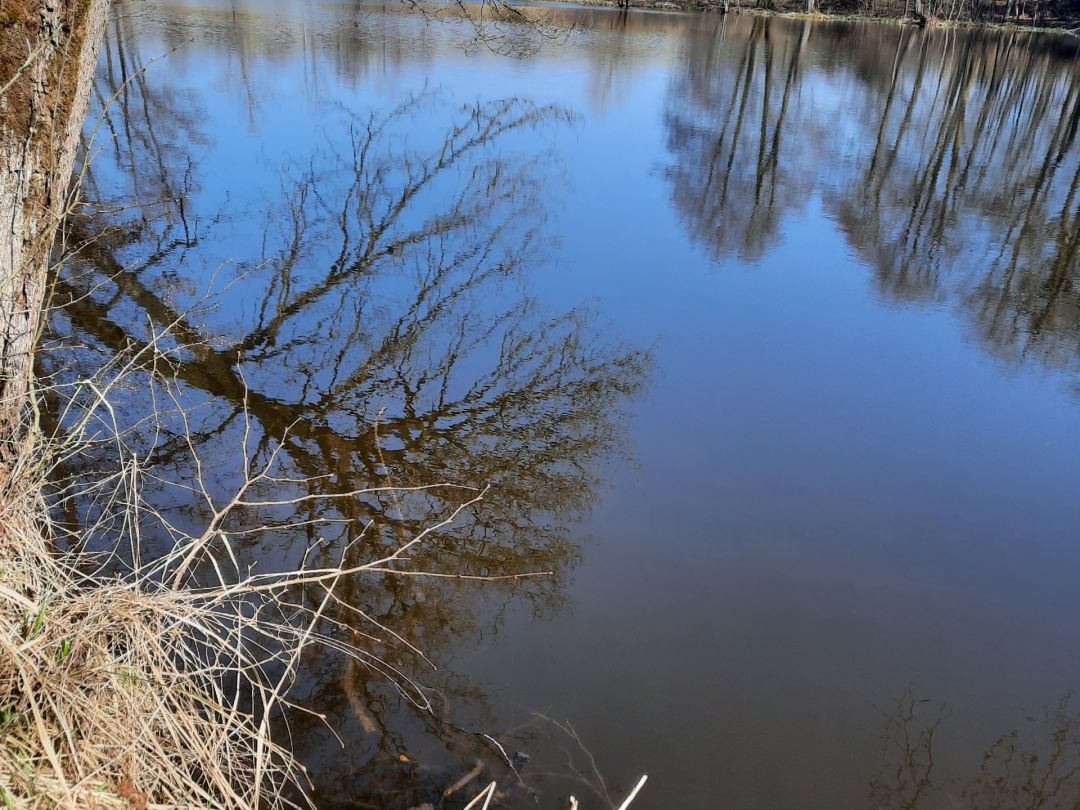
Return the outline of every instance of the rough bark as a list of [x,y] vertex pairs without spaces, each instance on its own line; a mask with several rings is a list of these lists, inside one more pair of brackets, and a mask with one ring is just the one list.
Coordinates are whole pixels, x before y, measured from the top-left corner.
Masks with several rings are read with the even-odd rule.
[[[19,16],[9,22],[0,46],[8,49],[5,75],[0,75],[0,88],[6,88],[0,102],[0,333],[0,494],[5,490],[20,455],[28,451],[34,432],[26,427],[32,384],[33,352],[40,329],[52,243],[67,205],[67,193],[89,96],[109,0],[14,0]],[[12,57],[12,50],[18,48],[21,59]]]

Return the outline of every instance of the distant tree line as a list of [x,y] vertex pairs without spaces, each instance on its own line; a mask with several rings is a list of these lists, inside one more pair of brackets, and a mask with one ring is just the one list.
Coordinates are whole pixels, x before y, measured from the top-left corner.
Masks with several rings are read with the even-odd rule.
[[699,0],[698,7],[730,11],[747,9],[788,13],[797,12],[910,20],[918,25],[933,22],[969,22],[1057,27],[1071,27],[1080,23],[1080,0]]

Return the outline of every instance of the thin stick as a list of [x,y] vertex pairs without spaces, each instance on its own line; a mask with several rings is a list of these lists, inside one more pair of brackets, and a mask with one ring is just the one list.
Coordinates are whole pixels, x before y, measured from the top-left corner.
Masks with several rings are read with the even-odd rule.
[[640,779],[629,795],[617,809],[618,810],[626,810],[630,805],[643,787],[648,779],[648,775],[643,775]]
[[477,806],[481,799],[485,801],[479,810],[488,810],[491,801],[496,789],[496,782],[492,781],[487,787],[465,806],[464,810],[472,810]]

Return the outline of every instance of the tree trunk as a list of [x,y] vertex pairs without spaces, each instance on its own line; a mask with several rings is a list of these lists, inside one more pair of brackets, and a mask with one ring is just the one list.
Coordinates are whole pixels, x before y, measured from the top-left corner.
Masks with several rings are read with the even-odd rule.
[[0,214],[4,218],[0,226],[0,495],[7,490],[14,467],[20,456],[28,452],[34,437],[26,422],[30,404],[34,348],[42,323],[42,314],[52,241],[67,205],[67,192],[86,111],[109,0],[8,0],[4,27],[0,31],[0,89]]

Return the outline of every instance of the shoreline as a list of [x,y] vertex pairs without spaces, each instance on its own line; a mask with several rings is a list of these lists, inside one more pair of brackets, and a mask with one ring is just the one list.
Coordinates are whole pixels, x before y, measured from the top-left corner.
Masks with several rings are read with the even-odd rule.
[[702,0],[628,0],[628,5],[624,6],[617,0],[544,0],[540,5],[574,6],[620,10],[680,12],[684,13],[724,15],[729,14],[831,22],[869,23],[893,25],[907,25],[932,29],[958,29],[1057,35],[1080,40],[1080,20],[1062,21],[1060,25],[1039,25],[1009,22],[998,22],[974,20],[945,20],[930,18],[923,22],[909,17],[880,16],[842,13],[783,11],[746,7],[732,7],[725,11],[722,6]]

